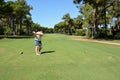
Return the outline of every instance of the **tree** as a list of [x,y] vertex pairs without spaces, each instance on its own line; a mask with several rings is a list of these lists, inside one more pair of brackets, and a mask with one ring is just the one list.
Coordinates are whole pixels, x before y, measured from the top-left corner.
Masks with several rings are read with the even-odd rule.
[[26,29],[28,36],[30,34],[30,30],[32,23],[32,19],[30,15],[26,15],[24,19],[24,24],[26,25]]
[[64,15],[62,19],[65,20],[66,25],[70,36],[71,34],[72,36],[72,32],[73,20],[70,16],[68,12],[67,14]]
[[[2,32],[4,32],[5,30],[3,29],[7,29],[5,27],[12,29],[11,28],[11,24],[10,23],[13,10],[13,9],[10,5],[9,3],[4,2],[4,0],[1,0],[0,7],[0,20],[2,24],[0,24],[1,26],[2,29],[3,27]],[[9,25],[6,25],[7,24]],[[10,27],[7,27],[8,26]],[[3,34],[4,33],[2,33],[2,34]]]
[[74,28],[77,29],[81,29],[82,28],[83,20],[83,16],[82,15],[78,15],[77,17],[73,19],[74,21]]
[[23,31],[22,30],[22,23],[23,21],[26,17],[26,15],[30,15],[30,12],[29,12],[32,8],[33,7],[29,6],[25,0],[18,0],[16,1],[14,7],[15,5],[14,9],[16,16],[16,20],[19,25],[20,29],[20,33],[21,35]]
[[54,29],[55,32],[58,33],[63,33],[67,34],[66,26],[65,22],[60,22],[57,24],[55,24]]
[[80,6],[83,4],[88,4],[92,6],[94,10],[93,9],[94,15],[93,20],[94,18],[94,22],[93,25],[94,23],[94,28],[93,32],[94,34],[94,38],[97,38],[98,36],[98,22],[100,15],[101,17],[100,13],[104,13],[105,18],[104,16],[105,22],[104,21],[105,25],[106,28],[106,11],[108,7],[112,6],[112,4],[116,1],[114,0],[74,0],[72,1],[76,4],[80,4]]

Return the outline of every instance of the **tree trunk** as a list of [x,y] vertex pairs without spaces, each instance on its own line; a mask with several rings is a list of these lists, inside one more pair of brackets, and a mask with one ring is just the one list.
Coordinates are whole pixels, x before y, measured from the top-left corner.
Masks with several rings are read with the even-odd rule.
[[98,7],[96,5],[94,15],[94,23],[93,34],[93,38],[97,38],[98,36],[98,31],[97,33],[98,29],[98,24],[97,26],[98,20],[97,14],[98,12]]
[[30,24],[27,20],[27,26],[26,24],[27,29],[27,33],[29,36],[30,30]]
[[105,37],[107,37],[107,25],[106,16],[106,12],[105,5],[106,5],[104,1],[104,21],[105,33]]
[[19,22],[20,28],[20,35],[22,35],[22,20],[21,18]]
[[69,35],[72,35],[72,32],[71,25],[69,25]]
[[12,34],[15,35],[16,34],[15,27],[15,22],[13,17],[11,20],[11,22]]

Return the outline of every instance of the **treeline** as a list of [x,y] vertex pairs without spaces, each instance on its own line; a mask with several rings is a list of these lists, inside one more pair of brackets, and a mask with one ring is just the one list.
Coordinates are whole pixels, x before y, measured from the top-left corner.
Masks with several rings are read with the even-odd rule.
[[0,0],[0,35],[31,35],[33,30],[35,30],[38,28],[42,28],[45,33],[60,33],[64,34],[75,35],[86,36],[92,38],[113,38],[120,39],[120,0],[73,0],[73,2],[80,13],[76,18],[71,18],[70,14],[69,13],[65,14],[62,18],[63,21],[58,23],[54,25],[54,30],[53,28],[49,28],[39,25],[41,24],[35,23],[32,20],[32,18],[30,12],[33,8],[29,5],[27,4],[26,0],[22,0],[10,1],[5,2],[4,0]]
[[86,36],[92,38],[90,37],[95,38],[113,38],[120,39],[120,0],[73,0],[73,2],[80,13],[81,14],[77,16],[79,17],[74,18],[71,18],[69,14],[70,13],[65,14],[62,19],[63,19],[63,22],[61,22],[57,23],[54,27],[55,32],[67,34],[73,35],[73,34],[77,35]]
[[44,32],[50,33],[53,32],[53,29],[51,28],[44,27],[39,24],[33,22],[32,19],[30,11],[31,10],[33,9],[32,6],[28,5],[26,1],[27,0],[23,0],[9,1],[5,2],[4,0],[0,0],[0,35],[31,35],[32,31],[38,29],[36,28],[41,28],[45,31]]

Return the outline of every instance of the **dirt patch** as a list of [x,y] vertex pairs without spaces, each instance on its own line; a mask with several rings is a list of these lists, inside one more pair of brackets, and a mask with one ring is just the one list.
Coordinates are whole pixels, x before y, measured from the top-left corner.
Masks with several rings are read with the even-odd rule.
[[75,40],[85,41],[90,42],[95,42],[99,43],[108,44],[120,46],[120,43],[113,42],[102,40],[98,40],[90,39],[86,39],[82,37],[78,36],[71,36],[72,39]]

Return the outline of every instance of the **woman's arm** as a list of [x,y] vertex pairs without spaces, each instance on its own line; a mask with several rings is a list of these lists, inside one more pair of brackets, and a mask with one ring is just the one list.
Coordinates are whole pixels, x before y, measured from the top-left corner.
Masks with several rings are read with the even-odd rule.
[[37,35],[35,31],[33,31],[34,37],[36,37],[36,35]]

